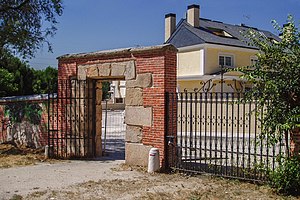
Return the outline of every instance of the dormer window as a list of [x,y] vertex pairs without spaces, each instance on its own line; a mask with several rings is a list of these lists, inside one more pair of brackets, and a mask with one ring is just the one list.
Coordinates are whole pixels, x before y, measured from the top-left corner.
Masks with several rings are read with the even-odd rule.
[[233,38],[233,36],[224,30],[210,27],[208,27],[208,31],[209,30],[214,34],[218,36],[225,37]]

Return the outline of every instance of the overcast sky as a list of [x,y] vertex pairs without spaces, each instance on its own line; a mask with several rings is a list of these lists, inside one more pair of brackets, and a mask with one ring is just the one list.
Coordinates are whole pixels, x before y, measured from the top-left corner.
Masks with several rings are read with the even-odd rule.
[[200,17],[224,22],[232,24],[239,24],[243,23],[247,25],[270,31],[277,34],[272,27],[271,20],[275,20],[280,24],[285,24],[288,14],[292,14],[299,25],[300,19],[300,0],[197,0],[97,0],[63,0],[64,4],[64,12],[62,16],[58,18],[59,23],[57,33],[50,41],[53,46],[53,53],[47,52],[46,48],[37,52],[35,58],[29,61],[29,64],[36,69],[42,69],[48,66],[58,67],[56,57],[66,54],[88,52],[110,49],[139,46],[148,46],[160,44],[164,43],[164,15],[170,13],[175,13],[177,16],[177,23],[180,19],[185,17],[187,6],[193,4],[200,4]]

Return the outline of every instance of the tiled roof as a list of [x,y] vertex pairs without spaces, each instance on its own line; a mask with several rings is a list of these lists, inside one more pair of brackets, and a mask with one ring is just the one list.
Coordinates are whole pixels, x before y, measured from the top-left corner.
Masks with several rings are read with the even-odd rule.
[[[257,49],[256,47],[248,45],[245,38],[243,37],[243,33],[244,33],[251,28],[264,34],[266,37],[274,39],[278,41],[280,40],[280,38],[268,31],[256,29],[256,28],[249,27],[242,25],[233,25],[211,20],[200,18],[200,27],[196,28],[187,23],[186,19],[182,19],[178,24],[176,30],[169,39],[166,43],[171,43],[177,48],[194,45],[207,43],[214,44],[226,45],[246,48]],[[219,36],[213,33],[210,29],[215,29],[222,30],[230,34],[232,37]]]

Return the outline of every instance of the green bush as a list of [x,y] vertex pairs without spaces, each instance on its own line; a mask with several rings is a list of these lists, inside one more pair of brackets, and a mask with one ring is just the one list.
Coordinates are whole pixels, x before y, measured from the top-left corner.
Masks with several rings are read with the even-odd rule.
[[278,191],[276,192],[287,194],[296,195],[300,195],[300,157],[292,157],[290,158],[284,158],[283,162],[275,169],[275,171],[270,174],[270,185]]

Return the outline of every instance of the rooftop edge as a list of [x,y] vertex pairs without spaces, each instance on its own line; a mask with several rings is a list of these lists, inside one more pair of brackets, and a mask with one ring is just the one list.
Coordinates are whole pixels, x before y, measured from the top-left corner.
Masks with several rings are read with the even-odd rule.
[[129,53],[134,53],[146,51],[155,50],[171,49],[177,52],[178,51],[176,47],[174,45],[170,44],[164,44],[162,45],[151,46],[141,47],[136,47],[122,48],[118,49],[104,50],[86,53],[79,53],[71,54],[67,54],[57,57],[58,60],[65,59],[77,58],[81,58],[97,56],[112,55],[116,54]]

